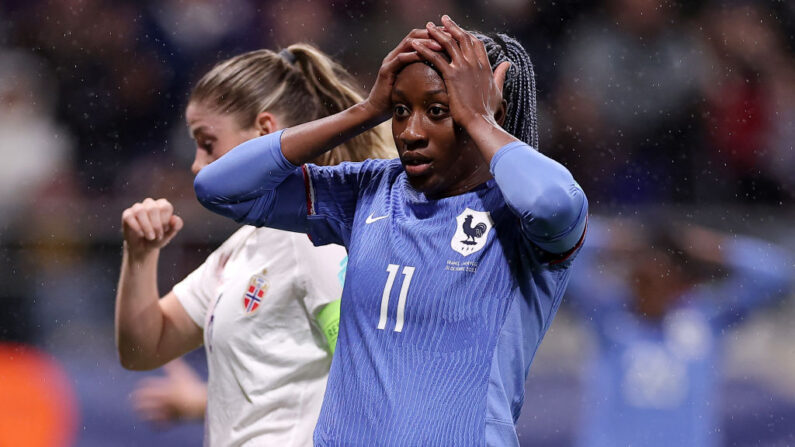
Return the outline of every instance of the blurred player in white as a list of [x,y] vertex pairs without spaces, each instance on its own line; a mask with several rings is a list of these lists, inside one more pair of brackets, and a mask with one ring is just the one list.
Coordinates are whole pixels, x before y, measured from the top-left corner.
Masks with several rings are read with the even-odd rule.
[[[235,233],[198,268],[160,299],[156,277],[159,251],[183,228],[183,222],[166,199],[145,199],[122,212],[124,251],[116,304],[116,342],[123,367],[140,371],[156,368],[204,344],[207,353],[209,376],[207,389],[184,363],[168,365],[169,378],[149,383],[136,393],[137,407],[153,420],[200,417],[206,400],[205,441],[207,445],[245,445],[311,446],[312,432],[319,413],[336,338],[339,315],[339,304],[347,261],[346,249],[338,245],[316,248],[304,234],[246,226]],[[267,50],[249,52],[219,63],[199,81],[191,94],[186,114],[189,130],[198,145],[192,171],[196,173],[242,142],[297,124],[343,110],[362,100],[346,71],[312,46],[296,44],[278,53]],[[377,129],[339,147],[316,161],[325,165],[389,156],[385,136]]]

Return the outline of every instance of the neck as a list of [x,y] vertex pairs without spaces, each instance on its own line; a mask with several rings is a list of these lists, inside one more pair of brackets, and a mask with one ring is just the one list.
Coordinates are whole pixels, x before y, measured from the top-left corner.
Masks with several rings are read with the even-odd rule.
[[486,164],[485,163],[477,165],[479,166],[463,178],[444,190],[437,193],[430,194],[426,194],[427,199],[437,199],[459,195],[471,191],[489,180],[493,178]]

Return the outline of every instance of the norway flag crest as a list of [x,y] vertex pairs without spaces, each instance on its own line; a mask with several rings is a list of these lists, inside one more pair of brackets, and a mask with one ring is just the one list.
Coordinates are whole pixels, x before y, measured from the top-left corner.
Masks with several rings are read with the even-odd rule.
[[264,271],[263,274],[257,274],[251,277],[246,293],[244,295],[244,304],[245,312],[248,314],[255,312],[259,307],[268,288],[268,282],[264,279]]

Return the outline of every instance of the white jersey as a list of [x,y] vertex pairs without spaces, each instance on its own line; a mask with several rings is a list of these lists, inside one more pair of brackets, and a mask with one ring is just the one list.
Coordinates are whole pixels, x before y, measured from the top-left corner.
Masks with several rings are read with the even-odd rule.
[[337,245],[314,247],[305,234],[247,226],[235,233],[196,270],[174,287],[173,291],[189,315],[203,330],[209,370],[207,411],[205,419],[205,446],[311,446],[313,432],[320,410],[331,360],[326,341],[316,324],[314,316],[325,305],[340,298],[347,260],[346,249]]

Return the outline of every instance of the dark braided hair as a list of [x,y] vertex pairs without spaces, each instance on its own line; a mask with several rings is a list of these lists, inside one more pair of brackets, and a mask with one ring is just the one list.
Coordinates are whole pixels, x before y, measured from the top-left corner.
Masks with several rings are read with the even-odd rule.
[[474,31],[473,35],[484,43],[492,70],[505,61],[512,63],[506,75],[503,91],[503,96],[507,103],[506,117],[503,123],[503,128],[514,136],[537,150],[539,149],[537,109],[536,102],[536,89],[533,65],[527,52],[517,40],[505,34],[499,33],[482,34]]

